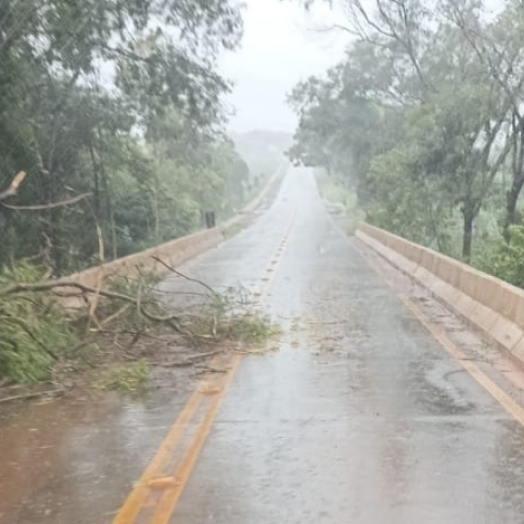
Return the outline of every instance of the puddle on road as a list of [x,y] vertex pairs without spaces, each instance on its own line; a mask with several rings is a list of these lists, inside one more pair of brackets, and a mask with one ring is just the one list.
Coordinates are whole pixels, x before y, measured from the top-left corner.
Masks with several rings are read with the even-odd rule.
[[[154,392],[143,399],[124,399],[116,393],[111,393],[73,398],[65,398],[43,403],[15,404],[0,416],[0,449],[8,451],[0,459],[0,523],[10,524],[14,522],[34,523],[99,522],[101,513],[114,511],[119,505],[129,485],[136,479],[172,423],[186,396],[167,390],[158,395]],[[116,477],[123,480],[117,484],[107,480]],[[61,518],[57,518],[50,508],[60,512]],[[80,497],[82,492],[89,496]]]

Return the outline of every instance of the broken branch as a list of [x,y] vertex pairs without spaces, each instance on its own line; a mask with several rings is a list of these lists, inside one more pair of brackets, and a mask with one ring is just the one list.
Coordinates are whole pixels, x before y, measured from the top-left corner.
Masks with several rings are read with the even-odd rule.
[[0,193],[0,201],[8,198],[17,195],[19,187],[27,175],[25,171],[19,171],[13,179],[10,185],[7,189]]
[[[85,193],[66,200],[61,201],[48,204],[38,205],[33,205],[23,206],[7,204],[3,203],[2,193],[0,193],[0,202],[2,206],[8,209],[14,210],[31,211],[40,211],[53,209],[70,205],[74,204],[82,200],[92,196],[92,193]],[[16,190],[15,192],[7,196],[16,195]]]
[[208,290],[213,296],[218,296],[217,292],[207,284],[197,279],[188,276],[182,273],[171,266],[158,257],[154,256],[152,258],[158,262],[170,271],[182,278],[190,282],[196,283]]

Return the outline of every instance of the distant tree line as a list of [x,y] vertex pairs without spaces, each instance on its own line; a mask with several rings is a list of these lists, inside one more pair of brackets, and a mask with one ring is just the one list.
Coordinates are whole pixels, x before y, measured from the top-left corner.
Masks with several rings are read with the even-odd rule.
[[[374,0],[372,8],[359,0],[338,0],[338,5],[347,15],[343,23],[332,29],[347,32],[350,43],[344,60],[321,77],[313,77],[299,84],[290,95],[290,102],[301,119],[290,154],[295,161],[323,169],[346,185],[353,187],[369,221],[406,237],[470,261],[476,252],[479,266],[490,260],[491,270],[517,283],[524,284],[524,276],[507,275],[508,270],[524,252],[523,235],[518,232],[522,220],[518,201],[524,185],[524,7],[520,1],[508,0],[494,14],[479,0]],[[457,225],[460,230],[460,246],[458,250],[453,237]],[[490,239],[488,254],[485,239]]]
[[220,98],[231,86],[216,71],[216,61],[220,51],[236,49],[242,32],[242,20],[236,3],[225,0],[1,0],[0,5],[0,192],[8,188],[17,172],[28,173],[16,194],[0,202],[0,270],[23,258],[41,256],[56,276],[116,257],[187,233],[199,227],[205,210],[225,214],[240,206],[254,188],[247,166],[221,131],[225,117]]

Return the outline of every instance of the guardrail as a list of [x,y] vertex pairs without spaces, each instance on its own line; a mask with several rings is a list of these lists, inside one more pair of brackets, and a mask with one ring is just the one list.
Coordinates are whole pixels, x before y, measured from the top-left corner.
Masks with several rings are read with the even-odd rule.
[[[282,165],[268,182],[259,194],[241,210],[238,214],[214,228],[202,230],[197,232],[159,245],[73,274],[63,280],[74,281],[95,288],[108,277],[129,275],[135,272],[138,268],[156,272],[161,275],[169,270],[153,258],[157,257],[172,267],[178,266],[201,253],[216,246],[224,240],[224,232],[232,227],[239,225],[245,218],[247,214],[252,213],[262,202],[269,192],[280,179],[284,170]],[[75,301],[67,301],[69,305],[73,306]]]
[[429,289],[434,296],[449,306],[457,313],[483,331],[510,353],[519,364],[524,364],[524,290],[516,287],[449,257],[409,241],[379,228],[363,223],[357,228],[356,236],[399,269]]

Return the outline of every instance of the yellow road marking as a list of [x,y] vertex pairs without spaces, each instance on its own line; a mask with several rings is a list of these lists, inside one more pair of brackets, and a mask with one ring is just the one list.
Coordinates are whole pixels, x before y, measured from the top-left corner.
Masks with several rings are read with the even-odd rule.
[[385,274],[384,271],[376,266],[376,262],[371,262],[369,258],[357,246],[357,251],[361,256],[383,279],[385,282],[402,301],[417,319],[448,353],[453,356],[472,377],[516,420],[524,427],[524,409],[499,386],[494,382],[446,335],[444,331],[431,321],[415,303],[406,296],[399,293],[396,289],[394,285]]
[[[226,364],[229,368],[224,378],[215,384],[210,383],[208,378],[202,379],[175,422],[168,435],[162,443],[157,453],[143,474],[113,521],[113,524],[128,524],[135,521],[143,508],[156,505],[148,501],[148,497],[152,490],[159,490],[157,485],[160,475],[160,481],[168,478],[163,468],[169,461],[192,419],[205,398],[212,396],[213,400],[207,410],[204,420],[209,416],[209,412],[212,411],[217,399],[221,399],[225,394],[227,386],[234,373],[239,355],[233,355]],[[171,487],[169,483],[165,483],[164,489]],[[213,360],[215,364],[221,359],[217,358]],[[178,484],[175,477],[173,484]],[[200,424],[198,431],[202,429]]]
[[475,364],[466,355],[455,343],[450,340],[441,328],[431,322],[423,312],[407,297],[400,296],[404,303],[422,324],[447,352],[451,354],[477,382],[481,385],[502,405],[507,412],[511,415],[524,427],[524,409],[501,388],[495,383]]
[[150,487],[146,484],[162,474],[161,469],[175,449],[187,425],[190,421],[198,408],[203,398],[197,389],[192,395],[186,404],[166,437],[160,446],[156,454],[142,475],[139,481],[126,500],[117,515],[113,520],[113,524],[128,524],[134,521],[144,504],[150,492]]
[[221,393],[214,398],[189,447],[182,458],[180,463],[174,474],[175,481],[175,485],[164,492],[150,521],[150,524],[164,524],[168,523],[179,499],[186,485],[201,450],[209,434],[212,424],[224,398],[227,390],[232,380],[241,358],[241,355],[235,355],[231,363],[231,369],[227,376],[223,381]]
[[[209,381],[205,378],[201,381],[182,410],[180,414],[152,460],[114,519],[112,524],[130,524],[135,522],[142,509],[157,505],[151,523],[155,524],[169,521],[184,488],[188,480],[194,465],[209,433],[214,419],[216,415],[242,357],[240,354],[233,355],[228,363],[230,368],[219,385],[213,387],[213,396],[189,447],[185,452],[173,477],[174,482],[169,481],[162,469],[169,461],[181,440],[188,425],[192,420],[201,404],[203,399],[211,395]],[[147,500],[152,489],[156,489],[159,477],[166,489],[164,493],[157,504]],[[275,275],[271,274],[271,278],[264,279],[265,285],[259,296],[265,296]],[[294,214],[284,238],[284,243],[287,243],[295,218]],[[275,269],[270,269],[273,274]]]

